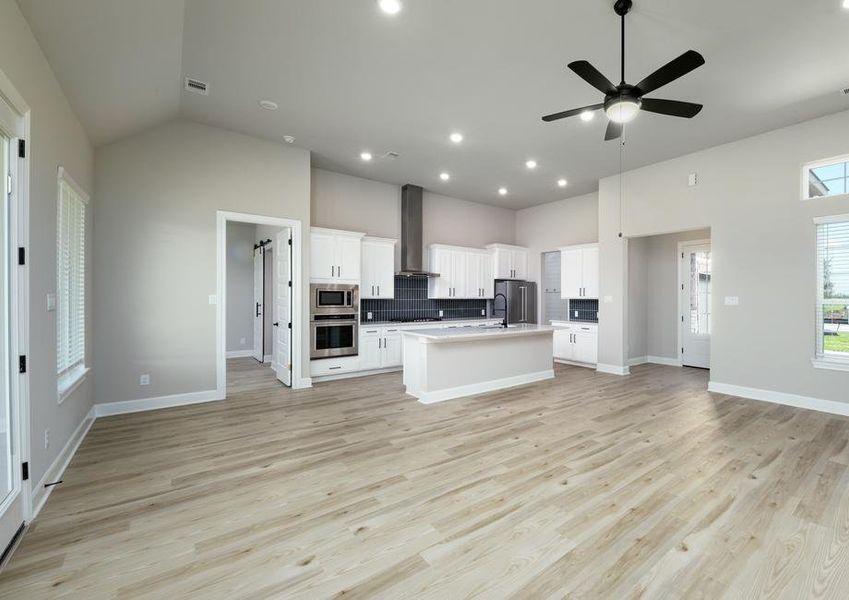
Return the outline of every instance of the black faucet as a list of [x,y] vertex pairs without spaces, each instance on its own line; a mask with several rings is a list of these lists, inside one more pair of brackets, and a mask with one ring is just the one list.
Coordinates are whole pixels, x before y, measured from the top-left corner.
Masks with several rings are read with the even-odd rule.
[[508,327],[508,300],[506,296],[502,293],[496,293],[493,299],[493,313],[497,312],[496,311],[495,303],[498,297],[500,296],[504,298],[504,317],[501,325],[504,329]]

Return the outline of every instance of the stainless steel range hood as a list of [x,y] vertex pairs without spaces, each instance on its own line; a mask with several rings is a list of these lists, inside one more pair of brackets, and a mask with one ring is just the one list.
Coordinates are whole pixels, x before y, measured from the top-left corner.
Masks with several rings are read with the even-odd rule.
[[423,220],[422,216],[423,188],[410,184],[402,186],[401,193],[401,269],[397,274],[406,277],[439,277],[439,274],[429,272],[424,269],[423,262]]

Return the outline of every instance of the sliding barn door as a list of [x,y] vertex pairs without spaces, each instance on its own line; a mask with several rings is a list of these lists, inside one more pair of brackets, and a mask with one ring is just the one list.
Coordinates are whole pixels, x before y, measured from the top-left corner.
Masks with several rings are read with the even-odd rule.
[[276,288],[274,296],[274,340],[273,365],[278,379],[287,386],[291,386],[291,339],[292,331],[291,327],[292,317],[291,256],[291,234],[289,229],[284,229],[276,235],[275,246],[275,282]]
[[254,316],[253,327],[253,357],[261,363],[264,362],[264,330],[263,326],[264,322],[263,315],[264,293],[264,252],[262,248],[256,248],[254,252],[254,299],[253,312]]

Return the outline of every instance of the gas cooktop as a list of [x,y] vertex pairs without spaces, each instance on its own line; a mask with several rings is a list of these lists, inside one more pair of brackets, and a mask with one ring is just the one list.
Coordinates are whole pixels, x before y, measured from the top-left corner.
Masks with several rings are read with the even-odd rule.
[[439,322],[443,320],[441,317],[433,317],[429,318],[401,318],[389,319],[389,322],[400,323],[407,323],[430,322]]

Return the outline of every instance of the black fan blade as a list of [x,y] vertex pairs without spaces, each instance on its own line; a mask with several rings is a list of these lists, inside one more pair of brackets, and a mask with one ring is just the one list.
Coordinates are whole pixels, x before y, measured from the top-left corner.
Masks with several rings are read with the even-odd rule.
[[570,63],[568,67],[579,76],[591,85],[600,91],[605,94],[615,93],[617,91],[616,86],[587,61],[583,60]]
[[647,94],[683,76],[706,63],[704,59],[697,51],[689,50],[660,68],[636,85],[642,94]]
[[604,104],[596,104],[580,108],[569,110],[549,115],[542,117],[542,121],[549,122],[565,118],[583,113],[587,111],[594,111],[603,108]]
[[608,125],[605,136],[605,141],[613,140],[621,137],[623,130],[623,124],[615,122],[611,120]]
[[702,109],[703,105],[694,103],[671,100],[659,99],[651,99],[643,98],[641,108],[643,110],[664,115],[686,118],[692,118],[698,114]]

